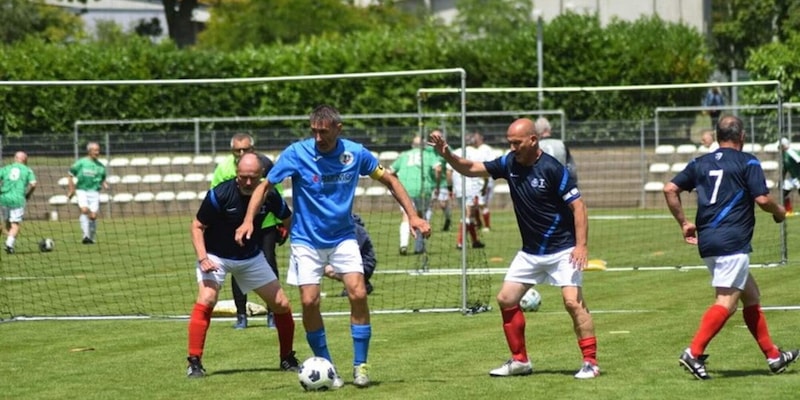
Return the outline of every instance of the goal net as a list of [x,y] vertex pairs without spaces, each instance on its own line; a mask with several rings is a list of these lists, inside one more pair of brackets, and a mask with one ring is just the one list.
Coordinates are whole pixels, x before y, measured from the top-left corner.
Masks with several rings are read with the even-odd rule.
[[[194,118],[131,119],[115,118],[77,121],[71,140],[65,143],[42,133],[41,140],[3,138],[1,152],[7,157],[17,150],[27,150],[40,184],[27,210],[14,255],[0,254],[0,318],[46,317],[187,316],[196,296],[195,258],[187,230],[206,191],[216,162],[229,153],[231,135],[241,131],[254,135],[257,150],[277,160],[282,149],[308,131],[307,109],[292,115],[265,114],[253,117],[219,117],[210,112]],[[653,116],[625,121],[571,122],[568,111],[546,110],[468,109],[458,95],[492,96],[448,84],[441,102],[420,98],[417,112],[390,114],[355,114],[341,105],[345,126],[344,137],[366,144],[387,167],[410,147],[411,139],[441,128],[452,145],[465,143],[468,135],[479,130],[499,154],[506,150],[505,132],[510,122],[519,117],[549,117],[555,134],[568,143],[578,164],[579,183],[590,212],[590,258],[606,261],[610,270],[689,267],[701,264],[695,248],[684,246],[659,193],[646,191],[647,182],[668,181],[674,167],[700,154],[695,135],[697,110],[654,112]],[[455,249],[462,211],[452,200],[450,230],[444,231],[444,210],[434,207],[431,219],[433,233],[422,254],[399,255],[401,210],[385,188],[368,178],[360,178],[354,209],[364,220],[376,249],[378,262],[369,299],[371,310],[388,313],[438,311],[478,312],[489,308],[509,263],[521,244],[505,182],[496,182],[494,197],[489,204],[491,228],[477,233],[487,247],[473,250],[466,231],[465,249]],[[64,196],[68,166],[84,153],[87,141],[100,142],[111,189],[102,193],[97,244],[81,245],[77,206]],[[763,146],[756,152],[775,186],[773,194],[780,198],[780,154],[768,149],[783,132],[777,107],[742,115],[748,127],[764,126],[764,130],[753,130],[753,142]],[[786,261],[783,227],[759,216],[752,258],[753,264],[774,264]],[[323,312],[348,314],[349,305],[340,282],[323,279]],[[547,88],[568,97],[572,90],[601,96],[606,91],[624,92],[626,88]],[[288,258],[288,246],[278,247],[278,262],[283,282]],[[53,252],[39,252],[38,241],[50,237],[56,242]],[[637,90],[671,90],[704,87],[700,86],[651,87]],[[287,293],[298,310],[297,290],[284,284]],[[657,163],[670,165],[666,173],[649,171]],[[671,153],[658,153],[656,143],[675,147]],[[355,75],[313,79],[356,79],[376,77]],[[695,152],[677,152],[678,146],[693,143]],[[220,292],[220,301],[231,298],[228,283]],[[768,160],[777,164],[777,169],[767,171]],[[119,84],[113,90],[124,92],[128,84]],[[692,213],[690,196],[686,198],[687,212]],[[250,293],[251,303],[262,301]],[[459,74],[459,70],[447,70],[443,73]],[[291,198],[290,184],[285,197]]]

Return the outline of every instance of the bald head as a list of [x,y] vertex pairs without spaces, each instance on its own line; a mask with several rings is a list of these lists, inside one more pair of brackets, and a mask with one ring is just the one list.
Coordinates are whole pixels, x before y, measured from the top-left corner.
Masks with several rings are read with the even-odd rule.
[[246,153],[242,155],[237,164],[237,170],[236,181],[241,193],[248,196],[251,195],[260,182],[264,175],[264,166],[256,153]]
[[17,153],[16,151],[14,158],[15,162],[21,163],[23,164],[27,164],[28,157],[26,153],[22,151],[18,151]]
[[521,118],[516,120],[509,126],[508,131],[509,135],[513,132],[527,136],[534,135],[537,133],[534,128],[534,122],[527,118]]

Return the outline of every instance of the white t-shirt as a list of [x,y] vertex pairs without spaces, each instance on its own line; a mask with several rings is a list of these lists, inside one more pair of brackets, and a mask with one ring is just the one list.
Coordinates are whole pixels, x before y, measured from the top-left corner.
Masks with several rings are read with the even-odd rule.
[[[484,183],[484,178],[476,177],[468,177],[466,180],[466,196],[468,200],[474,197],[480,196]],[[462,197],[462,179],[465,178],[448,164],[448,169],[452,171],[453,188],[454,196],[458,198]],[[464,156],[461,149],[452,150],[454,154],[460,157],[475,161],[483,161],[478,153],[477,149],[471,146],[466,146],[466,156]]]

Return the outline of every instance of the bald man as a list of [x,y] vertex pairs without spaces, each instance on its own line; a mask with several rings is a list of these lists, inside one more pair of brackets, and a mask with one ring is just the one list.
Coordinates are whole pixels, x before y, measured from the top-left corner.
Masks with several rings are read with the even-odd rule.
[[13,162],[0,169],[0,217],[4,221],[4,225],[8,233],[5,242],[5,250],[9,255],[14,253],[16,237],[19,233],[25,210],[26,203],[34,191],[37,183],[35,175],[32,169],[27,166],[28,157],[26,153],[19,151],[15,153]]
[[[244,219],[251,196],[265,175],[265,166],[255,153],[244,153],[237,164],[235,178],[224,181],[210,190],[204,199],[190,227],[190,232],[197,259],[196,266],[196,278],[198,285],[198,295],[191,314],[188,329],[188,357],[187,378],[201,378],[207,375],[202,363],[206,339],[213,310],[217,302],[220,289],[228,274],[235,276],[243,293],[253,291],[266,302],[274,314],[279,346],[279,370],[297,372],[300,367],[293,348],[295,326],[291,311],[291,305],[261,248],[263,230],[257,229],[249,239],[243,239],[241,247],[234,239],[234,232]],[[264,205],[253,219],[258,227],[270,212],[290,227],[292,212],[277,191],[269,191]]]
[[542,151],[533,121],[523,118],[513,122],[507,130],[506,138],[510,148],[510,153],[490,161],[475,161],[461,157],[451,150],[442,136],[435,133],[430,134],[430,143],[458,173],[469,177],[500,178],[507,179],[523,246],[511,262],[497,297],[503,323],[503,328],[512,358],[489,373],[491,377],[502,377],[533,374],[533,369],[526,350],[525,317],[519,305],[520,300],[532,285],[547,283],[560,288],[564,306],[571,318],[583,360],[580,368],[574,376],[578,379],[592,379],[600,374],[597,359],[597,343],[592,319],[582,293],[582,271],[587,267],[588,213],[575,179],[557,159]]

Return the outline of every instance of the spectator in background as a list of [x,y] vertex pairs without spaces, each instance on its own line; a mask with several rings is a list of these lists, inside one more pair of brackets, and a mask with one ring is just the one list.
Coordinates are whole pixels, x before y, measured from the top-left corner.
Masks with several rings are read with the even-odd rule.
[[539,117],[534,124],[535,132],[539,139],[539,146],[541,150],[557,159],[562,165],[566,166],[571,176],[577,180],[576,164],[568,148],[563,141],[552,137],[551,126],[548,119],[544,117]]
[[[715,291],[715,301],[706,311],[690,344],[679,358],[680,364],[697,379],[710,379],[705,367],[706,347],[736,311],[740,300],[745,324],[760,348],[772,373],[781,373],[798,358],[799,350],[784,351],[775,346],[770,336],[766,320],[760,306],[760,291],[756,281],[749,271],[749,255],[752,251],[751,241],[755,227],[755,205],[772,216],[776,223],[785,219],[785,210],[771,198],[759,160],[751,154],[742,152],[745,134],[743,121],[734,116],[724,116],[719,122],[716,131],[720,147],[715,153],[703,155],[694,159],[664,187],[664,195],[668,208],[679,225],[686,244],[696,245],[711,275],[711,284]],[[694,190],[697,194],[697,210],[693,223],[685,215],[680,196],[682,192]]]
[[[441,168],[440,161],[434,152],[422,150],[422,139],[416,135],[412,140],[411,149],[402,152],[392,164],[390,170],[407,190],[416,210],[417,215],[429,222],[430,195],[434,188],[438,186],[436,169]],[[400,226],[400,236],[399,251],[400,255],[406,255],[408,251],[410,233],[408,215],[403,211],[402,220]],[[415,239],[414,254],[420,254],[425,251],[424,236],[418,233]]]
[[[433,151],[439,161],[439,167],[435,169],[435,181],[437,184],[433,192],[429,209],[427,212],[426,219],[431,222],[434,209],[442,209],[445,218],[442,230],[449,231],[452,223],[452,201],[454,196],[452,170],[447,168],[447,164],[442,157],[435,153],[432,147],[426,146],[425,151]],[[432,131],[437,132],[442,135],[444,134],[439,130]]]
[[788,138],[781,138],[779,142],[782,152],[784,173],[783,192],[783,201],[787,216],[794,216],[791,196],[793,191],[796,189],[800,190],[800,153],[796,150],[791,148],[791,144]]
[[[484,181],[484,186],[479,199],[478,206],[481,219],[477,223],[483,222],[482,231],[487,232],[491,231],[491,214],[489,206],[491,200],[493,196],[494,184],[494,180],[486,178]],[[473,145],[476,149],[478,159],[473,161],[489,161],[495,158],[494,149],[485,142],[485,138],[481,132],[477,131],[472,134]]]
[[96,240],[96,227],[100,201],[100,189],[108,190],[106,179],[106,167],[98,160],[100,153],[100,145],[96,142],[91,142],[87,144],[87,156],[76,161],[69,170],[68,195],[69,200],[77,194],[78,205],[81,213],[79,218],[80,226],[83,235],[82,244],[94,244]]
[[713,128],[708,130],[704,130],[701,135],[701,146],[706,149],[708,153],[716,151],[719,147],[719,145],[714,138],[714,132]]
[[[368,295],[372,293],[374,289],[370,279],[374,273],[377,263],[374,247],[371,239],[367,231],[364,223],[358,214],[353,213],[352,218],[355,224],[356,239],[358,243],[362,259],[362,263],[364,270],[364,278],[366,289]],[[331,265],[325,265],[325,275],[330,278],[342,282],[342,275],[336,273]],[[345,288],[341,293],[341,297],[348,297],[347,291]]]
[[28,157],[26,153],[19,151],[14,155],[14,161],[0,169],[0,218],[4,223],[7,233],[5,244],[5,250],[9,255],[15,252],[15,241],[20,229],[25,211],[26,203],[36,188],[37,182],[36,177],[32,169],[27,166]]
[[[254,152],[255,139],[250,135],[245,133],[237,133],[232,138],[230,142],[232,154],[219,163],[214,171],[210,187],[212,189],[222,182],[236,177],[236,170],[238,162],[243,155]],[[262,251],[274,273],[279,279],[279,270],[277,265],[276,246],[281,245],[286,241],[288,232],[279,219],[272,213],[268,213],[263,222],[261,228],[263,232],[262,245]],[[244,329],[248,327],[247,310],[247,294],[241,291],[235,277],[231,276],[231,287],[237,315],[237,320],[233,327],[237,329]],[[269,172],[274,164],[265,155],[258,155],[265,168],[265,174]],[[274,328],[274,315],[268,305],[266,327]],[[274,189],[282,196],[282,187],[279,183]]]
[[703,106],[708,108],[706,111],[710,117],[711,121],[711,128],[715,130],[722,111],[719,107],[725,105],[724,97],[719,86],[710,87],[702,103]]
[[[466,220],[460,221],[457,237],[456,249],[462,249],[463,245],[465,228],[472,242],[472,248],[476,249],[485,248],[485,244],[479,239],[478,233],[481,216],[479,210],[480,197],[485,188],[487,178],[480,176],[469,176],[465,177],[455,169],[449,164],[447,168],[451,171],[453,184],[454,197],[458,199],[459,205],[459,209],[465,209],[466,213]],[[456,149],[452,153],[469,160],[476,160],[480,158],[474,145],[473,138],[470,136],[467,137],[467,145],[465,149]],[[432,137],[438,131],[431,132]]]

